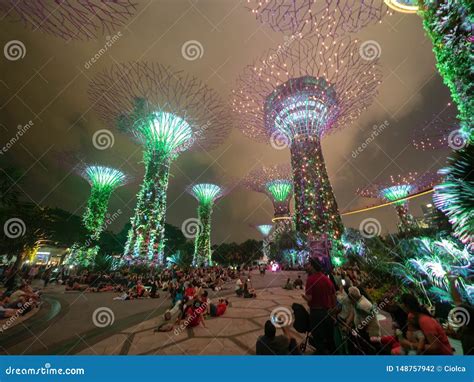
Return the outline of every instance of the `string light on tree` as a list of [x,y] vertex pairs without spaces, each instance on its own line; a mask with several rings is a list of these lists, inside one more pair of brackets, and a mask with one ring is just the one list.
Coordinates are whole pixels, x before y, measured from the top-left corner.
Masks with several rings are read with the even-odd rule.
[[217,200],[224,196],[226,190],[219,185],[208,183],[202,183],[188,186],[187,190],[191,195],[195,197],[198,202],[198,208],[199,228],[195,240],[195,248],[193,262],[193,266],[199,266],[204,265],[208,266],[212,265],[211,252],[211,217],[214,205]]
[[143,158],[145,173],[137,198],[137,202],[122,260],[129,264],[164,265],[164,229],[167,193],[171,163],[183,152],[191,148],[210,149],[220,144],[229,134],[231,125],[229,113],[215,92],[197,79],[157,63],[136,62],[128,64],[117,64],[102,72],[94,78],[89,89],[90,97],[96,111],[109,126],[114,126],[134,137],[143,149]]
[[243,185],[248,189],[265,194],[272,202],[274,209],[274,215],[273,219],[276,229],[280,232],[291,230],[291,220],[290,203],[293,192],[293,186],[291,166],[286,164],[280,164],[269,166],[263,166],[252,171],[244,178]]
[[373,183],[366,187],[357,190],[358,195],[369,198],[375,198],[390,202],[396,202],[393,203],[399,219],[399,227],[402,232],[407,231],[412,229],[414,224],[414,219],[408,212],[408,200],[398,200],[406,198],[411,195],[416,194],[432,187],[439,182],[440,178],[435,172],[429,171],[421,175],[415,172],[402,175],[390,176],[389,180],[378,183]]
[[[274,49],[267,53],[262,61],[246,68],[238,81],[238,88],[233,91],[233,109],[240,118],[240,125],[244,135],[267,143],[275,132],[288,138],[290,148],[295,200],[295,215],[296,228],[299,233],[312,240],[318,240],[325,237],[334,242],[334,249],[344,230],[325,165],[321,145],[321,141],[324,136],[343,127],[349,126],[373,101],[380,83],[380,72],[376,58],[371,61],[364,60],[359,53],[359,44],[347,36],[338,39],[331,36],[315,35],[309,39],[301,38],[294,41],[288,50],[276,55]],[[268,62],[267,57],[273,57],[272,62]]]
[[362,28],[373,23],[381,21],[382,17],[390,11],[382,0],[309,0],[247,0],[247,7],[255,17],[259,21],[270,26],[273,30],[287,34],[289,33],[295,35],[301,33],[305,35],[311,34],[338,35],[356,32]]

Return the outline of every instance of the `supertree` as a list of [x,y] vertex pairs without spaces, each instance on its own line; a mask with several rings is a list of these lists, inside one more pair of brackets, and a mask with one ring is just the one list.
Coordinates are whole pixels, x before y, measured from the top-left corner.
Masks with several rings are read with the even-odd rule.
[[270,63],[264,58],[262,62],[246,68],[238,83],[238,89],[233,92],[233,108],[240,120],[240,125],[244,134],[255,139],[269,143],[286,141],[290,148],[295,200],[295,215],[296,231],[311,240],[329,239],[335,245],[343,233],[343,227],[325,165],[321,147],[321,140],[324,135],[349,125],[371,104],[380,81],[380,72],[377,67],[376,59],[368,61],[359,52],[360,46],[347,36],[340,39],[322,36],[313,36],[311,40],[300,38],[294,41],[288,50],[275,56],[274,49],[264,56],[273,57]]
[[445,179],[443,183],[435,187],[435,193],[433,199],[436,207],[446,214],[453,227],[455,235],[464,243],[474,250],[474,173],[473,169],[474,157],[474,146],[470,145],[465,148],[454,153],[448,160],[448,166],[438,171]]
[[74,39],[85,40],[96,38],[100,34],[111,34],[126,23],[135,13],[137,3],[132,0],[118,0],[110,1],[88,0],[63,1],[53,0],[30,0],[26,1],[10,0],[0,0],[0,18],[8,17],[15,21],[21,22],[33,30],[38,30],[68,40]]
[[228,190],[215,184],[209,183],[201,183],[188,186],[186,190],[190,194],[195,197],[198,202],[198,220],[199,218],[198,229],[196,230],[194,258],[192,262],[193,266],[199,266],[203,264],[208,265],[212,265],[211,252],[211,217],[214,205],[217,200],[223,197]]
[[269,255],[269,245],[268,238],[273,228],[273,224],[258,224],[256,225],[250,225],[253,227],[259,231],[259,232],[263,237],[262,249],[263,257],[265,261],[268,261]]
[[291,166],[284,164],[278,164],[280,165],[264,166],[252,170],[244,179],[242,183],[248,189],[265,194],[272,202],[274,209],[274,215],[273,220],[276,230],[287,230],[291,229],[291,220],[290,203],[293,192],[293,186]]
[[357,194],[364,197],[381,199],[386,202],[392,202],[399,218],[399,227],[401,231],[406,231],[413,228],[414,220],[408,211],[408,200],[405,198],[431,188],[439,181],[439,176],[433,172],[429,171],[421,175],[415,172],[411,172],[406,175],[402,175],[390,176],[388,180],[377,183],[373,183],[364,188],[357,189]]
[[342,34],[356,32],[362,28],[381,19],[389,10],[382,0],[287,0],[247,0],[247,7],[255,16],[258,21],[268,25],[275,31],[293,35],[301,33],[305,35],[314,33],[329,34]]
[[450,104],[447,105],[446,109],[436,114],[429,120],[424,122],[420,127],[413,129],[412,138],[412,143],[415,148],[421,151],[453,148],[457,148],[465,144],[465,140],[462,134],[459,130],[459,122],[455,116],[456,112],[455,107]]
[[215,147],[226,138],[230,130],[230,115],[216,93],[196,78],[173,70],[158,63],[135,62],[127,64],[117,64],[100,74],[93,80],[89,90],[90,97],[95,109],[109,126],[115,126],[133,136],[142,145],[145,174],[137,199],[136,207],[124,252],[123,261],[130,263],[145,263],[149,265],[164,264],[164,225],[166,209],[166,196],[171,162],[178,157],[180,153],[192,147],[202,149]]
[[74,171],[86,180],[90,184],[91,188],[90,195],[87,202],[87,206],[82,219],[84,226],[88,232],[88,236],[83,242],[74,244],[71,248],[70,254],[66,262],[69,264],[76,265],[83,267],[88,267],[93,264],[96,257],[99,251],[98,241],[103,230],[105,229],[108,206],[110,198],[115,189],[126,184],[131,178],[126,175],[120,170],[110,167],[94,164],[86,164],[82,162],[74,166]]

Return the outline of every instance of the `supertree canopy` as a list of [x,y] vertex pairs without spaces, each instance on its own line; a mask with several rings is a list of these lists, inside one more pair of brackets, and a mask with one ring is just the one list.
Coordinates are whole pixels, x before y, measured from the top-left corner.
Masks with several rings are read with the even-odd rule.
[[429,150],[456,148],[464,145],[465,138],[459,128],[459,122],[455,116],[456,112],[455,107],[449,104],[447,108],[440,113],[438,113],[429,120],[424,123],[420,127],[413,129],[412,138],[413,145],[416,149],[424,151]]
[[414,219],[408,212],[408,202],[405,198],[431,188],[441,179],[436,173],[428,172],[420,175],[415,172],[404,175],[391,176],[386,182],[374,183],[364,188],[356,190],[358,195],[369,198],[377,198],[387,202],[395,202],[393,203],[399,218],[399,226],[401,231],[409,230],[413,227]]
[[19,21],[33,29],[57,36],[67,40],[73,39],[88,40],[96,37],[100,34],[111,34],[124,25],[135,13],[137,3],[132,0],[116,0],[110,1],[88,0],[63,1],[55,0],[29,0],[25,1],[11,0],[0,0],[0,18],[8,17],[15,21]]
[[109,200],[112,193],[115,189],[127,183],[127,176],[119,170],[109,167],[94,165],[85,165],[80,170],[81,176],[88,181],[91,186],[91,192],[86,210],[83,217],[83,224],[90,233],[92,239],[97,239],[102,231],[108,207]]
[[253,226],[261,233],[263,237],[267,237],[270,233],[273,227],[273,225],[269,224],[262,224],[258,225]]
[[269,166],[263,166],[252,171],[244,178],[243,183],[248,189],[266,194],[273,203],[274,211],[274,216],[273,221],[276,223],[276,227],[291,229],[291,222],[290,203],[293,192],[291,165],[283,164]]
[[230,131],[230,115],[216,93],[197,79],[156,63],[137,62],[128,64],[118,64],[98,75],[93,81],[89,90],[91,100],[96,110],[108,125],[117,127],[133,136],[142,145],[145,170],[145,174],[137,199],[135,214],[131,221],[132,225],[124,252],[123,260],[129,263],[145,263],[149,265],[163,264],[164,234],[164,226],[166,207],[166,195],[169,177],[170,164],[182,152],[190,148],[209,149],[215,147],[225,139]]
[[211,254],[211,217],[214,204],[220,198],[224,196],[226,190],[217,185],[209,183],[202,183],[188,186],[187,191],[196,198],[199,204],[198,207],[199,227],[195,240],[195,249],[193,261],[193,266],[208,265],[212,265]]
[[342,234],[343,227],[325,165],[321,147],[321,139],[324,135],[350,124],[371,104],[380,81],[380,73],[375,60],[370,61],[363,59],[359,52],[359,45],[347,36],[340,39],[322,36],[313,36],[310,40],[302,38],[294,41],[288,50],[277,55],[270,51],[264,57],[274,57],[269,63],[265,58],[261,62],[246,68],[238,83],[238,89],[234,91],[233,107],[240,119],[240,125],[244,134],[253,138],[269,143],[282,138],[287,141],[290,148],[295,200],[295,219],[297,231],[312,240],[318,240],[323,236],[331,240],[339,240]]
[[464,243],[474,250],[474,171],[472,170],[474,161],[474,146],[470,145],[465,148],[454,153],[450,158],[448,162],[448,166],[439,171],[445,179],[443,183],[435,187],[434,201],[437,208],[447,215],[450,221],[453,226],[455,235]]
[[293,34],[301,33],[306,34],[316,33],[329,34],[340,34],[356,32],[367,25],[379,21],[389,11],[382,0],[264,0],[247,0],[247,6],[259,21],[269,25],[274,31]]

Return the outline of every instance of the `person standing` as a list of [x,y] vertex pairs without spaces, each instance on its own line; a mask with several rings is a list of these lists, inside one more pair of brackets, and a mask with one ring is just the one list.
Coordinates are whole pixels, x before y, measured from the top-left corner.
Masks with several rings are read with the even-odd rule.
[[334,331],[335,323],[331,313],[336,306],[336,291],[333,283],[322,271],[322,267],[318,260],[310,258],[306,266],[307,271],[309,275],[306,282],[305,293],[303,297],[307,302],[310,309],[310,325],[312,340],[312,345],[315,345],[317,354],[332,354],[335,352]]

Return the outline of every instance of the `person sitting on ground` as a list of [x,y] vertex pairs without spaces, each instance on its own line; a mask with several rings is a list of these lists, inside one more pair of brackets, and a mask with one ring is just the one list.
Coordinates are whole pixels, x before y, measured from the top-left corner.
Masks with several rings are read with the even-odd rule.
[[356,287],[353,286],[348,288],[348,295],[354,309],[349,315],[348,322],[353,321],[355,327],[361,335],[363,333],[367,339],[371,337],[380,337],[380,328],[377,317],[377,312],[371,301],[361,294],[360,290]]
[[[437,320],[431,316],[427,309],[423,307],[415,296],[408,294],[401,295],[402,308],[408,313],[408,320],[413,319],[417,326],[418,325],[426,339],[423,349],[419,349],[421,354],[434,355],[452,355],[453,351],[450,344],[447,336],[444,330]],[[401,340],[400,342],[401,346],[409,348],[411,344],[406,340]]]
[[243,295],[243,284],[241,279],[239,278],[237,278],[235,286],[235,291],[237,295],[239,297]]
[[405,337],[405,341],[401,341],[401,345],[400,352],[401,355],[416,355],[422,354],[424,348],[425,342],[425,337],[423,333],[417,323],[415,322],[414,317],[408,318],[408,326],[407,331]]
[[284,284],[283,289],[289,290],[293,290],[293,283],[292,283],[290,278],[288,278],[285,285]]
[[194,301],[194,302],[191,306],[187,308],[186,312],[185,323],[186,321],[188,327],[196,327],[201,324],[203,327],[207,327],[205,325],[203,314],[205,313],[206,309],[201,302],[197,301]]
[[228,300],[224,299],[219,299],[219,301],[217,305],[213,304],[210,304],[210,309],[209,309],[211,318],[212,317],[217,317],[222,316],[225,312],[229,304]]
[[298,275],[298,278],[294,281],[293,285],[295,289],[303,289],[303,280],[301,279],[301,275]]
[[165,312],[162,317],[155,330],[159,332],[165,332],[173,330],[175,323],[181,319],[181,307],[182,301],[178,301],[173,307]]
[[270,320],[267,320],[264,327],[264,335],[258,338],[256,344],[256,355],[288,355],[292,354],[295,355],[300,354],[299,347],[296,340],[292,335],[288,326],[282,326],[283,335],[276,336],[276,328]]
[[247,280],[244,284],[243,293],[243,297],[246,298],[256,298],[256,296],[255,289],[251,288],[249,288],[248,283],[248,281]]

